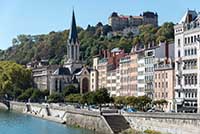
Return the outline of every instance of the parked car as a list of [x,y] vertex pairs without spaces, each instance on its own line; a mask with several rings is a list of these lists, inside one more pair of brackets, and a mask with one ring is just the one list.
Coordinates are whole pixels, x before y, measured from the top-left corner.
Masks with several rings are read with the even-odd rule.
[[134,108],[122,108],[121,111],[124,112],[136,112],[138,111]]
[[150,109],[146,112],[164,112],[164,111],[160,109],[153,108],[151,109]]
[[175,110],[170,110],[168,111],[166,112],[168,113],[175,113]]
[[137,112],[137,110],[133,108],[129,108],[128,107],[127,112]]

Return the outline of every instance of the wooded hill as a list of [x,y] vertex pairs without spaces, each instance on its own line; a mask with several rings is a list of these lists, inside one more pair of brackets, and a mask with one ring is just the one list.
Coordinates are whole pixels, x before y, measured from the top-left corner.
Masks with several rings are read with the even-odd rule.
[[[78,32],[79,40],[81,47],[80,46],[81,55],[81,59],[84,59],[86,62],[86,64],[90,64],[93,56],[98,54],[100,50],[107,49],[111,49],[117,47],[125,49],[126,52],[130,52],[133,45],[140,43],[147,45],[148,43],[153,41],[158,43],[160,41],[173,41],[174,37],[174,32],[173,28],[174,24],[170,22],[171,23],[166,22],[161,27],[156,28],[151,25],[143,25],[139,27],[140,34],[134,38],[131,32],[127,37],[119,36],[110,37],[106,36],[108,32],[112,31],[112,28],[108,25],[104,25],[101,23],[99,23],[95,26],[89,26],[85,29],[78,27]],[[67,53],[67,47],[66,47],[68,36],[69,30],[62,31],[56,32],[53,31],[47,34],[37,35],[20,35],[12,40],[12,47],[10,47],[6,50],[0,50],[0,60],[9,60],[14,61],[20,64],[24,64],[24,65],[32,60],[47,59],[49,60],[50,64],[58,64],[62,63]]]

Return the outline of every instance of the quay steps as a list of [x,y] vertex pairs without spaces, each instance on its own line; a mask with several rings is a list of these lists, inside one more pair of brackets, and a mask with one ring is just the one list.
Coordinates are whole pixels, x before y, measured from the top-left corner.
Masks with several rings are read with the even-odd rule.
[[105,119],[109,125],[112,130],[113,130],[114,134],[117,134],[125,130],[130,128],[130,126],[126,119],[125,120],[124,116],[120,115],[103,115]]

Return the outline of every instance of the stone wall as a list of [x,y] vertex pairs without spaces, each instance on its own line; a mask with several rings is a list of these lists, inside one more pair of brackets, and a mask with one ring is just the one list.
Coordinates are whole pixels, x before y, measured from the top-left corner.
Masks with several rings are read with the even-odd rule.
[[26,107],[25,103],[16,102],[12,102],[11,100],[10,105],[10,109],[13,110],[17,111],[18,112],[25,112],[23,111],[27,108]]
[[[94,112],[86,110],[76,109],[75,109],[71,107],[65,107],[49,105],[44,105],[33,103],[29,103],[30,110],[31,111],[27,112],[27,107],[25,103],[11,102],[10,105],[11,110],[13,110],[28,114],[41,118],[57,122],[61,123],[65,123],[68,125],[77,126],[79,127],[88,129],[93,130],[98,134],[112,134],[113,132],[110,127],[105,120],[103,116],[101,116],[99,112]],[[47,108],[47,106],[50,113],[50,116],[48,116],[46,108]]]
[[174,113],[138,113],[140,112],[136,113],[123,114],[127,120],[130,124],[132,128],[139,130],[143,130],[143,131],[147,129],[155,130],[166,133],[179,134],[200,134],[200,114],[192,114]]

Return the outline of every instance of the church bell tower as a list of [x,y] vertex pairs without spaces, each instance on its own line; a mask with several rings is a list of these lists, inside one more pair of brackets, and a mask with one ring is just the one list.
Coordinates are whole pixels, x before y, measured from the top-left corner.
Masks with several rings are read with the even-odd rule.
[[64,66],[68,68],[71,72],[72,73],[77,69],[82,67],[82,65],[80,61],[80,43],[79,45],[77,30],[76,23],[74,10],[73,9],[72,16],[72,20],[70,29],[69,34],[68,40],[67,43],[67,61],[66,61]]

